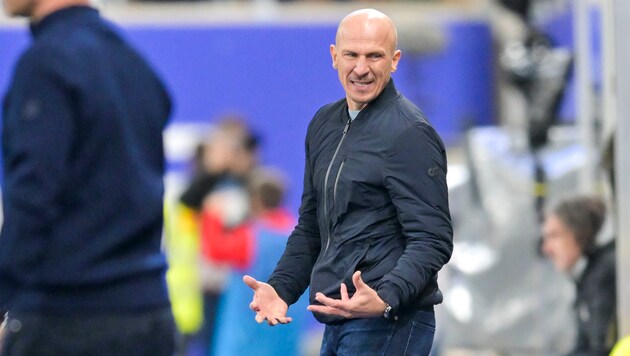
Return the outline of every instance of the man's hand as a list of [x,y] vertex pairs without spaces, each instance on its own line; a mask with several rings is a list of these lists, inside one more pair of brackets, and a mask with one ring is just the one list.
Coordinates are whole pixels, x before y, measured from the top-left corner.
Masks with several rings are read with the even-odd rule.
[[345,318],[362,318],[379,317],[383,315],[387,305],[378,295],[376,291],[363,282],[360,271],[356,271],[353,275],[352,280],[356,290],[352,298],[349,298],[346,285],[342,283],[340,288],[341,300],[329,298],[321,293],[316,293],[316,300],[324,305],[310,305],[307,309],[314,312],[325,314],[341,316]]
[[260,282],[250,276],[246,275],[242,278],[245,284],[254,290],[254,295],[253,300],[250,304],[250,309],[256,312],[255,320],[259,323],[262,323],[266,319],[269,326],[274,326],[280,323],[281,324],[286,324],[291,322],[292,318],[286,316],[288,306],[278,295],[273,287],[266,283]]

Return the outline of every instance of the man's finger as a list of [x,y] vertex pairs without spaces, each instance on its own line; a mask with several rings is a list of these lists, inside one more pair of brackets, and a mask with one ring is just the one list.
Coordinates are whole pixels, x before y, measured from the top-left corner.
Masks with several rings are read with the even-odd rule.
[[244,275],[243,278],[243,282],[249,287],[255,291],[258,290],[259,286],[258,281],[252,277],[248,275]]
[[260,324],[261,323],[266,319],[261,313],[257,313],[255,317],[256,322]]
[[348,292],[345,283],[341,283],[340,292],[341,296],[341,300],[344,301],[349,300]]
[[289,317],[267,317],[269,318],[266,318],[268,326],[275,326],[279,324],[287,324],[291,322],[293,318]]
[[309,305],[307,308],[309,311],[323,314],[341,316],[345,318],[347,318],[351,317],[351,314],[345,311],[335,308],[327,306],[315,305]]
[[252,301],[249,306],[249,308],[253,311],[258,312],[260,309],[257,303],[255,302],[257,301]]
[[358,290],[361,288],[367,287],[367,286],[363,281],[361,277],[361,273],[360,271],[356,271],[353,275],[352,279],[356,290]]
[[307,310],[314,312],[333,315],[340,315],[341,311],[338,309],[323,305],[308,305]]
[[333,307],[338,307],[338,303],[339,301],[325,296],[324,294],[318,292],[316,295],[315,299],[321,303],[328,306]]

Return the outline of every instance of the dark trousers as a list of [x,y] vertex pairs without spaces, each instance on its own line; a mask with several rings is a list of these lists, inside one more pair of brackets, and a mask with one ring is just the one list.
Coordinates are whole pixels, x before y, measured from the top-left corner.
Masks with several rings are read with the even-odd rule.
[[123,314],[104,314],[75,316],[61,315],[45,315],[33,313],[9,313],[9,319],[6,326],[6,335],[0,355],[5,356],[37,356],[78,355],[100,356],[121,355],[172,356],[175,350],[176,338],[176,330],[170,307],[151,311]]
[[400,316],[398,320],[388,320],[380,318],[352,319],[337,325],[326,325],[324,333],[320,356],[352,356],[357,355],[368,356],[405,356],[424,356],[429,355],[431,348],[435,331],[435,317],[433,311],[411,311]]

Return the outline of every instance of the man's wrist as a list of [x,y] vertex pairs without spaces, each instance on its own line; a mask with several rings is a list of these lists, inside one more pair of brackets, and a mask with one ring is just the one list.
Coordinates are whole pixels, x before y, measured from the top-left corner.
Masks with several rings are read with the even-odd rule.
[[394,295],[390,291],[390,293],[382,288],[377,291],[378,296],[383,304],[382,313],[383,318],[390,320],[398,320],[397,312],[398,306],[397,300]]
[[387,319],[388,320],[392,319],[392,307],[388,304],[386,302],[386,307],[384,311],[383,312],[383,318]]

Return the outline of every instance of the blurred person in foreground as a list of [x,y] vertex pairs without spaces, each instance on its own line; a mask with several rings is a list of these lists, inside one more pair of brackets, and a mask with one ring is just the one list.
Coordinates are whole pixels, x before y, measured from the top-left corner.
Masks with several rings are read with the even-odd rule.
[[171,111],[170,98],[162,82],[146,62],[86,0],[4,0],[4,9],[9,15],[29,17],[33,41],[19,59],[3,105],[4,223],[0,237],[0,307],[8,310],[7,332],[1,352],[2,356],[19,355],[172,355],[175,344],[175,329],[165,282],[166,260],[160,249],[163,218],[163,184],[164,162],[162,132]]
[[253,171],[247,184],[251,203],[251,211],[247,220],[239,225],[230,227],[225,225],[223,209],[230,204],[230,197],[216,191],[206,202],[201,220],[201,234],[210,243],[209,253],[212,260],[218,263],[227,264],[231,267],[224,291],[221,297],[218,310],[216,331],[211,354],[216,356],[245,355],[300,355],[300,341],[304,335],[308,302],[305,296],[298,302],[302,308],[294,313],[292,323],[286,327],[261,329],[255,322],[247,317],[251,313],[247,307],[248,303],[251,299],[251,291],[242,281],[243,273],[263,279],[269,278],[286,245],[287,237],[295,225],[295,219],[283,206],[286,187],[281,173],[269,168],[260,168]]
[[254,298],[250,306],[259,322],[266,320],[269,325],[291,322],[287,310],[310,285],[310,309],[319,321],[326,324],[320,354],[328,355],[428,355],[431,348],[435,330],[434,306],[444,299],[437,285],[437,273],[450,258],[453,245],[446,179],[447,162],[443,143],[420,109],[398,92],[391,77],[401,57],[394,24],[386,15],[372,8],[352,12],[342,20],[337,30],[336,44],[330,46],[333,67],[337,70],[347,97],[321,108],[309,124],[306,140],[306,161],[303,192],[298,224],[290,236],[285,251],[267,284],[248,276],[243,281],[254,290]]
[[551,259],[557,270],[565,273],[575,282],[576,290],[575,310],[577,326],[576,343],[569,355],[608,355],[616,339],[616,295],[615,250],[614,240],[600,246],[596,243],[606,217],[606,206],[603,200],[594,196],[576,196],[562,200],[549,210],[544,219],[542,252]]

